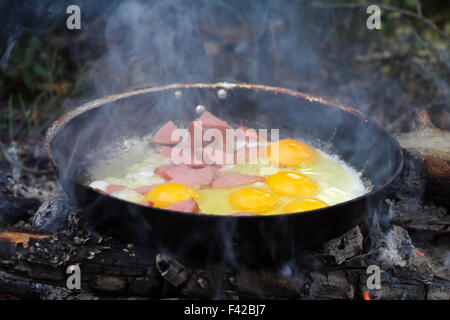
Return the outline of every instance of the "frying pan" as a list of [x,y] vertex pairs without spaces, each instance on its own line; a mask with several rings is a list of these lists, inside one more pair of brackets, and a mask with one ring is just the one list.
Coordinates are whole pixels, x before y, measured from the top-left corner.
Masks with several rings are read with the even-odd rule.
[[[45,137],[45,146],[60,183],[67,194],[83,211],[96,229],[124,241],[152,247],[179,257],[194,257],[200,261],[225,258],[252,261],[276,262],[292,258],[304,248],[315,246],[344,233],[367,218],[368,213],[386,188],[400,172],[403,161],[403,153],[395,139],[366,116],[356,110],[303,93],[281,88],[239,83],[217,83],[213,84],[176,84],[135,90],[110,96],[89,102],[67,113],[51,125]],[[299,138],[314,146],[337,156],[359,172],[370,190],[367,194],[343,203],[307,212],[266,216],[221,216],[183,213],[134,204],[98,192],[87,185],[89,180],[88,169],[126,149],[124,140],[149,136],[169,120],[186,125],[197,117],[196,110],[197,105],[202,105],[210,112],[234,126],[242,125],[252,128],[279,128],[280,138]],[[217,94],[220,89],[226,90],[226,97]]]

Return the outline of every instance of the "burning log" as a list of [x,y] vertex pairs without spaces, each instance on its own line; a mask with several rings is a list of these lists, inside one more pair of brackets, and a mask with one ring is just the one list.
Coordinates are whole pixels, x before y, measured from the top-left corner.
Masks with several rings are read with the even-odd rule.
[[[376,263],[371,258],[364,261],[361,243],[362,236],[358,228],[354,228],[340,238],[332,240],[324,246],[326,255],[334,257],[334,262],[328,264],[323,252],[308,252],[320,259],[320,266],[314,270],[296,270],[294,261],[280,269],[262,266],[258,268],[243,266],[238,268],[222,264],[211,264],[199,268],[196,264],[178,260],[150,249],[123,244],[110,239],[97,238],[87,232],[77,231],[75,235],[67,233],[60,233],[38,239],[31,233],[28,247],[13,244],[8,240],[0,240],[0,293],[21,298],[52,298],[75,299],[100,297],[143,297],[164,298],[171,297],[244,299],[255,298],[328,299],[363,299],[364,292],[368,292],[372,299],[406,298],[417,299],[450,299],[450,280],[411,272],[418,265],[414,257],[410,257],[402,263],[393,264],[382,273],[382,290],[370,290],[366,288],[366,268],[369,263]],[[82,273],[81,278],[82,290],[69,291],[66,287],[66,267],[72,264],[79,264]],[[391,235],[398,237],[407,237],[407,232],[399,229]],[[397,240],[399,244],[410,245],[408,238]],[[343,247],[339,251],[336,247],[337,243]],[[383,259],[393,259],[388,254]],[[398,269],[400,264],[407,268]],[[359,265],[353,262],[359,259]]]
[[323,247],[323,252],[328,255],[333,256],[336,264],[341,264],[347,259],[355,256],[359,254],[363,251],[363,237],[358,226],[356,226],[348,232],[341,237],[331,240],[325,243]]
[[25,248],[27,248],[29,243],[30,239],[43,239],[49,237],[48,235],[38,234],[33,234],[21,232],[2,232],[4,233],[0,233],[0,239],[5,239],[7,240],[14,245],[21,245]]

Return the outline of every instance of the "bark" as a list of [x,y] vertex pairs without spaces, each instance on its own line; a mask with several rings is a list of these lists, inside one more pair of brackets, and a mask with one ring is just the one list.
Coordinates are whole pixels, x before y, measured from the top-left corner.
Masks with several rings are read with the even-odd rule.
[[444,130],[437,128],[433,125],[427,112],[422,110],[417,117],[418,129],[411,132],[398,135],[397,139],[401,146],[405,149],[406,160],[405,162],[407,171],[404,170],[404,178],[414,179],[416,184],[421,190],[417,190],[417,197],[421,196],[420,192],[424,192],[427,200],[443,206],[450,209],[450,199],[449,195],[450,185],[450,131]]
[[[202,268],[195,267],[187,261],[180,262],[164,254],[147,249],[119,243],[112,240],[93,241],[89,235],[79,236],[76,242],[72,237],[52,234],[44,238],[35,239],[31,238],[25,248],[23,244],[3,238],[0,241],[0,290],[1,294],[27,299],[37,299],[60,298],[60,299],[144,297],[149,298],[219,298],[238,299],[261,298],[320,299],[362,299],[364,292],[368,292],[373,299],[450,299],[450,281],[429,274],[425,276],[414,269],[427,270],[410,256],[400,269],[393,263],[382,273],[382,290],[367,290],[366,285],[366,267],[372,260],[368,259],[358,265],[354,263],[355,259],[367,256],[361,252],[359,228],[355,228],[345,235],[324,245],[323,252],[311,252],[325,263],[317,270],[297,270],[286,267],[280,269],[250,268],[242,266],[237,269],[223,264],[212,264]],[[82,274],[82,291],[66,289],[67,276],[66,272],[67,266],[72,264],[79,264]],[[325,264],[328,256],[339,262]],[[62,249],[61,243],[72,247],[72,249]],[[348,257],[352,251],[356,256]],[[54,256],[58,258],[53,260],[47,259]],[[384,255],[385,259],[389,259],[389,255]],[[397,231],[401,236],[403,231]]]

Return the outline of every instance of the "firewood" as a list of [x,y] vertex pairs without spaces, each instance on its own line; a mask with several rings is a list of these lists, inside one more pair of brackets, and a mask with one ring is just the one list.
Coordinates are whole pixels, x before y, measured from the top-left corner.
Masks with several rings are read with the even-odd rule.
[[[406,168],[410,177],[414,179],[421,179],[415,183],[420,187],[424,186],[424,190],[426,198],[438,204],[450,209],[450,198],[449,194],[450,186],[450,131],[442,130],[433,125],[427,112],[423,110],[416,116],[418,124],[418,129],[414,131],[400,134],[396,137],[401,146],[406,152]],[[417,193],[416,197],[421,196]]]
[[[257,298],[320,299],[361,299],[364,292],[368,291],[373,299],[395,298],[400,299],[404,297],[419,299],[450,299],[450,281],[442,278],[425,277],[420,273],[412,273],[417,264],[409,255],[399,272],[396,264],[382,272],[383,290],[373,292],[365,288],[366,270],[367,264],[374,262],[370,260],[358,265],[346,262],[340,265],[334,264],[312,270],[296,270],[287,266],[282,269],[263,267],[232,266],[220,263],[199,267],[187,261],[179,261],[169,256],[147,248],[123,244],[110,239],[99,241],[87,240],[81,235],[68,260],[61,264],[45,257],[59,256],[66,257],[60,252],[62,246],[73,246],[73,235],[55,234],[48,239],[30,239],[28,248],[12,244],[9,240],[0,241],[0,293],[22,298],[48,298],[52,293],[54,297],[67,299],[113,297],[140,297],[165,298],[169,297],[210,299],[215,298],[240,299]],[[66,266],[75,263],[79,264],[82,273],[81,277],[82,289],[71,291],[66,288]],[[358,228],[339,238],[324,246],[330,248],[338,242],[343,245],[342,252],[350,252],[355,248],[359,248]],[[408,239],[398,241],[398,246],[411,244]],[[407,236],[404,230],[393,233],[399,237]],[[359,249],[355,253],[356,257],[361,254]],[[384,259],[391,259],[384,254]],[[57,236],[58,242],[53,241]],[[342,257],[339,252],[337,257]]]

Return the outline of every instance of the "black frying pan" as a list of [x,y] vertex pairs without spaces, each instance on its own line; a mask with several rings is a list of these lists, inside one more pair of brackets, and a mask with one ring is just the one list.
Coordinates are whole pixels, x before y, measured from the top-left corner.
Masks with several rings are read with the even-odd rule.
[[[64,115],[49,128],[45,140],[47,151],[63,189],[89,216],[95,227],[124,241],[153,246],[179,256],[194,256],[201,260],[220,257],[252,259],[263,259],[275,261],[292,257],[300,249],[313,246],[340,235],[364,220],[373,200],[400,172],[403,160],[402,151],[395,139],[358,111],[302,93],[280,88],[257,85],[220,83],[216,84],[178,84],[130,91],[90,102]],[[115,150],[120,149],[124,137],[143,136],[156,131],[164,123],[169,120],[186,123],[196,118],[195,109],[196,105],[203,105],[212,113],[234,125],[243,125],[253,128],[280,128],[280,138],[301,138],[314,146],[339,157],[362,174],[372,187],[366,195],[340,204],[309,212],[267,216],[220,216],[191,214],[164,210],[131,203],[98,192],[87,186],[87,168],[114,155]],[[227,93],[226,99],[219,99],[217,93],[218,89],[225,89]]]

